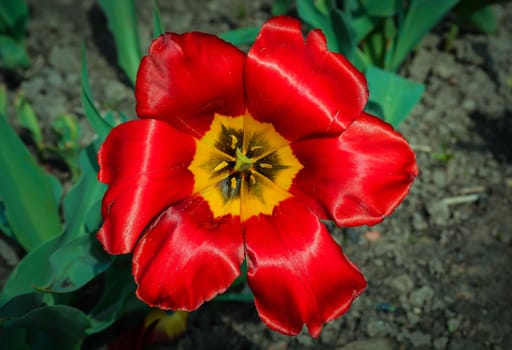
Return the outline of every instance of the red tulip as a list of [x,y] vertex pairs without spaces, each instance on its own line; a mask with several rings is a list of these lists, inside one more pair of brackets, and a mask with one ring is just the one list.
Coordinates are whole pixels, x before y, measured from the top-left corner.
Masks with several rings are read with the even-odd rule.
[[260,318],[272,329],[291,335],[299,333],[305,324],[314,338],[319,335],[323,324],[345,313],[352,302],[367,286],[363,275],[346,257],[319,219],[330,219],[343,226],[376,224],[393,211],[407,194],[417,171],[415,156],[405,139],[382,120],[362,112],[369,96],[365,79],[342,55],[328,51],[324,35],[318,30],[312,30],[304,41],[298,20],[278,16],[265,24],[248,54],[212,35],[200,33],[164,34],[153,42],[139,69],[136,85],[137,113],[140,119],[122,124],[111,131],[99,153],[100,181],[110,185],[103,201],[104,223],[97,236],[110,254],[133,253],[133,271],[139,298],[151,306],[176,310],[193,310],[227,289],[239,274],[242,261],[247,258],[248,280]]

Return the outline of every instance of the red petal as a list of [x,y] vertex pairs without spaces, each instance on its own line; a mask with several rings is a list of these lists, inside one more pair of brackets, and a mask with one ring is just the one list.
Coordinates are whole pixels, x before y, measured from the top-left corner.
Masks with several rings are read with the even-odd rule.
[[289,335],[299,334],[305,323],[313,337],[319,336],[323,323],[330,321],[347,311],[353,301],[367,286],[362,274],[344,255],[341,249],[331,237],[325,228],[314,215],[297,200],[292,198],[281,203],[274,211],[272,216],[261,215],[251,218],[244,223],[246,238],[248,265],[248,283],[254,294],[256,307],[261,318],[271,328]]
[[318,200],[337,222],[340,226],[372,225],[381,221],[395,209],[407,194],[412,183],[418,172],[414,154],[405,139],[388,124],[375,117],[363,114],[338,137],[306,140],[292,145],[294,153],[304,167],[297,175],[292,186],[291,192],[301,191]]
[[122,124],[112,130],[98,153],[98,159],[100,167],[99,180],[110,185],[103,199],[102,212],[105,221],[97,236],[110,254],[120,254],[130,252],[139,236],[147,225],[166,207],[192,194],[193,176],[187,168],[193,157],[195,150],[195,143],[192,137],[176,130],[166,123],[156,120],[137,120]]
[[155,118],[164,120],[178,129],[200,137],[209,127],[214,113],[235,116],[240,115],[245,111],[242,73],[245,56],[240,50],[233,46],[212,35],[200,33],[187,33],[182,35],[167,33],[154,40],[149,50],[149,55],[143,58],[137,76],[135,90],[137,103],[136,107],[137,113],[141,118]]
[[277,17],[267,22],[263,27],[248,55],[245,72],[247,101],[249,111],[257,120],[272,123],[280,134],[291,141],[313,134],[324,133],[339,133],[359,115],[367,102],[368,94],[365,77],[342,56],[327,50],[325,38],[319,30],[312,31],[305,41],[300,30],[300,21],[287,17]]
[[167,209],[149,229],[135,249],[133,259],[133,274],[138,285],[137,296],[148,305],[166,309],[193,311],[204,302],[225,291],[240,273],[240,266],[244,258],[243,241],[239,218],[229,215],[219,218],[214,218],[206,202],[198,197],[193,197],[177,205]]

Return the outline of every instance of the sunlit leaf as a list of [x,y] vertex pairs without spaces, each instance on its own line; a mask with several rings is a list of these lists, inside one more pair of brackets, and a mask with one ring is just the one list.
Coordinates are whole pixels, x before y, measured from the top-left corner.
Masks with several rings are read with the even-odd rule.
[[58,208],[51,183],[47,174],[39,167],[18,136],[7,122],[5,115],[0,115],[0,169],[2,169],[2,181],[0,181],[0,200],[5,204],[5,216],[16,238],[25,249],[29,251],[61,233],[62,229],[59,216]]
[[[84,224],[88,215],[92,215],[89,212],[94,205],[101,200],[106,189],[106,185],[100,183],[97,179],[98,164],[96,158],[98,147],[98,142],[90,145],[82,151],[79,160],[81,176],[77,184],[75,184],[64,199],[63,204],[63,210],[66,227],[65,234],[67,240],[71,240],[78,236],[86,233]],[[96,210],[100,210],[98,207]]]
[[80,236],[71,241],[66,244],[60,246],[50,257],[50,263],[52,270],[53,278],[50,284],[43,289],[49,292],[62,293],[75,291],[83,286],[109,267],[112,259],[103,249],[93,233],[88,235]]
[[30,60],[28,56],[24,46],[22,42],[16,41],[12,38],[6,35],[0,34],[0,67],[9,69],[13,69],[19,67],[26,68],[30,66]]
[[351,61],[354,57],[357,43],[356,40],[356,34],[351,25],[349,17],[336,7],[334,2],[330,1],[316,2],[308,0],[297,0],[297,10],[299,17],[313,28],[320,28],[323,32],[326,38],[328,47],[332,51],[344,54]]
[[14,297],[25,294],[39,291],[34,287],[48,285],[51,281],[52,272],[49,259],[52,253],[61,245],[62,235],[41,245],[27,254],[14,269],[9,276],[3,288],[0,293],[0,306],[5,304]]
[[62,114],[57,116],[52,123],[52,130],[57,134],[58,138],[56,147],[51,147],[51,148],[57,156],[63,160],[71,171],[73,179],[75,180],[79,174],[78,157],[81,148],[80,141],[81,131],[79,122],[75,117],[68,114]]
[[253,43],[257,36],[260,30],[260,27],[248,27],[244,28],[241,28],[233,30],[220,34],[219,37],[228,42],[234,45],[249,45]]
[[133,0],[99,0],[99,4],[107,18],[109,30],[113,34],[116,46],[118,60],[121,67],[133,84],[135,84],[136,75],[142,56],[140,45],[135,6]]
[[410,53],[419,43],[423,36],[433,28],[450,10],[459,0],[452,0],[438,1],[434,7],[431,0],[412,0],[409,5],[403,23],[399,28],[397,39],[392,59],[386,68],[393,71],[397,70],[405,59]]
[[397,11],[397,4],[399,0],[361,0],[361,5],[369,16],[380,17],[389,17],[394,15]]
[[161,22],[161,20],[160,11],[156,2],[156,0],[153,0],[153,38],[156,38],[164,32]]
[[34,142],[39,151],[42,151],[44,147],[43,141],[43,137],[41,127],[36,115],[31,105],[23,95],[19,94],[15,98],[14,102],[17,120],[21,126],[29,131]]
[[[370,93],[369,102],[379,105],[383,113],[383,119],[392,124],[395,128],[407,117],[414,107],[420,100],[424,89],[424,85],[404,78],[391,72],[383,70],[373,66],[369,66],[366,71],[366,76],[368,83]],[[372,106],[372,112],[376,113],[376,108]]]

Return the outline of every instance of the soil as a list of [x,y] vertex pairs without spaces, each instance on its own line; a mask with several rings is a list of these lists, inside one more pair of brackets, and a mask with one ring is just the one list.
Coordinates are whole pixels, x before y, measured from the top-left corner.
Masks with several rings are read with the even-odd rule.
[[[369,287],[345,315],[326,325],[319,339],[313,339],[305,332],[295,337],[288,337],[267,329],[259,319],[252,303],[209,303],[192,314],[186,333],[168,348],[187,349],[335,349],[352,350],[375,349],[485,349],[504,350],[512,348],[512,224],[512,22],[505,19],[512,14],[512,5],[498,7],[500,25],[497,34],[485,35],[464,27],[451,45],[448,40],[449,17],[424,39],[419,48],[400,71],[404,76],[427,85],[421,102],[399,129],[417,152],[420,174],[409,196],[393,215],[377,226],[352,229],[333,229],[332,233],[343,246],[346,254],[358,265],[367,278]],[[105,18],[93,1],[53,0],[30,0],[30,19],[27,45],[32,64],[29,70],[12,75],[2,72],[0,80],[8,84],[10,97],[22,91],[33,105],[45,128],[46,137],[51,138],[49,124],[59,113],[69,113],[80,119],[84,132],[82,143],[87,144],[93,137],[87,126],[80,100],[80,47],[85,42],[93,95],[100,110],[115,108],[134,116],[134,92],[117,66],[112,38],[106,29]],[[238,26],[261,25],[270,15],[270,1],[252,1],[203,0],[199,1],[159,1],[163,25],[166,30],[180,32],[196,30],[218,34]],[[152,23],[150,2],[137,1],[141,40],[145,51],[150,42]],[[0,286],[19,258],[4,237],[0,235]]]

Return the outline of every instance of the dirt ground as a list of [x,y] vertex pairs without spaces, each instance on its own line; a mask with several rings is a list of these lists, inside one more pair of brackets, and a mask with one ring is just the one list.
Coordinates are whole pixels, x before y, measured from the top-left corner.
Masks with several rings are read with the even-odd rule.
[[[288,337],[269,330],[259,320],[252,304],[212,302],[192,314],[187,332],[170,348],[185,349],[340,349],[344,350],[387,349],[481,349],[512,350],[512,217],[512,11],[512,6],[499,7],[500,27],[496,35],[484,35],[463,27],[451,48],[447,49],[448,18],[423,40],[421,46],[400,72],[409,78],[426,84],[426,91],[420,103],[400,129],[416,150],[420,173],[409,196],[392,216],[378,226],[353,229],[333,229],[333,234],[343,246],[346,254],[357,264],[366,276],[369,286],[347,314],[326,325],[319,339],[311,339],[306,332],[296,337]],[[112,38],[106,31],[105,19],[93,1],[53,0],[30,0],[28,50],[33,63],[30,69],[18,76],[0,74],[0,81],[7,82],[11,96],[22,89],[45,126],[60,113],[66,112],[77,116],[87,128],[80,100],[80,45],[85,42],[93,94],[100,109],[118,108],[130,115],[134,115],[133,91],[116,66]],[[164,28],[169,31],[183,32],[193,30],[220,33],[234,27],[261,24],[270,16],[270,1],[159,1]],[[144,50],[150,42],[152,25],[150,2],[138,1],[138,13]],[[0,237],[0,286],[19,258]],[[84,134],[83,143],[89,142],[93,136],[90,131]]]

